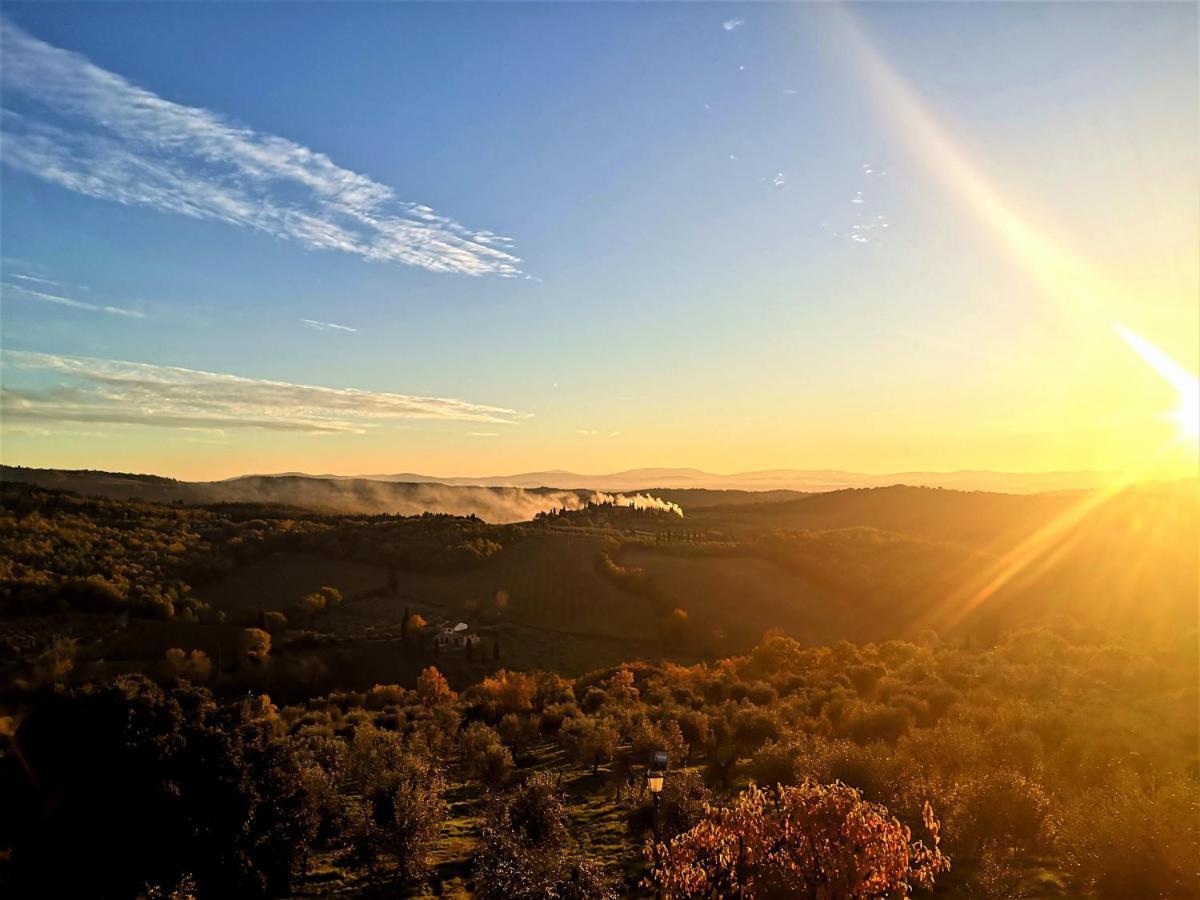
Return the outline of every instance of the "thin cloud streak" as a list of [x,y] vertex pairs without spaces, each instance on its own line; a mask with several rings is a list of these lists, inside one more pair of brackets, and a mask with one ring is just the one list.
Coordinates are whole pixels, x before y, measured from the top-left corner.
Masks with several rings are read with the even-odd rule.
[[5,93],[24,102],[22,113],[6,107],[1,116],[5,165],[90,197],[249,228],[314,249],[336,250],[376,261],[411,265],[437,272],[512,276],[520,273],[520,260],[510,252],[511,239],[488,231],[470,229],[424,205],[400,201],[390,187],[335,164],[328,156],[283,138],[230,123],[213,111],[174,103],[93,64],[81,55],[44,43],[6,20],[0,20],[0,54],[4,59]]
[[335,331],[357,333],[358,329],[352,327],[329,322],[324,322],[308,319],[300,319],[301,324],[311,329],[319,331]]
[[[0,391],[0,413],[4,422],[97,422],[182,428],[255,429],[317,433],[363,434],[372,429],[410,419],[465,421],[509,425],[528,417],[512,410],[454,399],[304,385],[150,364],[22,351],[4,350],[1,356],[6,384]],[[17,386],[12,373],[35,375],[30,386]]]
[[15,291],[18,296],[25,297],[40,302],[91,312],[96,312],[123,317],[137,319],[142,319],[146,317],[142,312],[121,307],[94,304],[67,297],[34,290],[19,285],[7,284],[3,286],[6,294],[10,291]]

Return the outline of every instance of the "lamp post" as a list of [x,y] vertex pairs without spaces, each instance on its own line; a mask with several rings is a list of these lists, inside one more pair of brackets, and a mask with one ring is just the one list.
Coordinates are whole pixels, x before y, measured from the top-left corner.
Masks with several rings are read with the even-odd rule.
[[[646,785],[652,795],[654,806],[654,860],[656,866],[659,859],[659,848],[661,841],[661,823],[660,804],[668,763],[668,755],[666,751],[658,750],[652,753],[646,771]],[[662,898],[661,889],[656,887],[655,898]]]
[[668,755],[666,751],[658,750],[652,753],[646,772],[646,784],[653,798],[654,806],[654,827],[656,844],[660,839],[660,802],[668,764]]

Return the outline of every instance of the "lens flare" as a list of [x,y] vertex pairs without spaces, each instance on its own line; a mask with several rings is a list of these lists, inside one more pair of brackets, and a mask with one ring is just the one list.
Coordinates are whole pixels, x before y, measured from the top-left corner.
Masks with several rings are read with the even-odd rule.
[[[1017,207],[984,173],[927,106],[910,84],[888,63],[851,12],[839,4],[833,11],[860,75],[908,149],[1009,254],[1015,264],[1039,286],[1041,293],[1081,328],[1098,330],[1113,319],[1129,293],[1056,234]],[[1196,440],[1200,416],[1196,377],[1144,338],[1119,325],[1115,329],[1138,355],[1178,391],[1180,404],[1169,416],[1178,423],[1183,439]]]
[[1144,338],[1118,323],[1114,323],[1113,328],[1141,358],[1178,392],[1179,406],[1167,415],[1179,425],[1181,437],[1195,442],[1200,436],[1200,380],[1168,355]]

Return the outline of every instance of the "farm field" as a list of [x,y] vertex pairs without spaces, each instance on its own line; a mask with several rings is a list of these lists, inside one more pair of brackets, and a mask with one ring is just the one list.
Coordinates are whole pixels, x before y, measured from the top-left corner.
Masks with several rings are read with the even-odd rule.
[[675,556],[636,546],[624,546],[614,558],[621,564],[645,570],[671,604],[687,610],[694,640],[701,646],[714,643],[731,652],[744,652],[756,644],[767,627],[777,627],[802,642],[821,642],[843,638],[850,639],[863,630],[846,604],[827,590],[768,561],[750,556]]
[[228,613],[255,613],[260,610],[282,610],[324,586],[335,587],[346,597],[385,586],[387,575],[387,568],[325,556],[296,553],[275,553],[254,562],[237,567],[227,576],[217,581],[198,586],[194,591],[197,597]]

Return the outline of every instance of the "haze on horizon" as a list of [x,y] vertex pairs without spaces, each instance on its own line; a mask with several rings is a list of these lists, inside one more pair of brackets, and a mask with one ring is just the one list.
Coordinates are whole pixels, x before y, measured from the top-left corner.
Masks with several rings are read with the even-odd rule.
[[600,473],[656,465],[730,472],[778,469],[863,471],[1108,471],[1132,478],[1196,476],[1196,375],[1200,354],[1200,54],[1195,4],[915,5],[487,5],[294,5],[284,17],[266,5],[84,5],[8,3],[0,25],[2,125],[2,462],[15,465],[149,472],[198,481],[254,472],[492,474],[560,469]]

